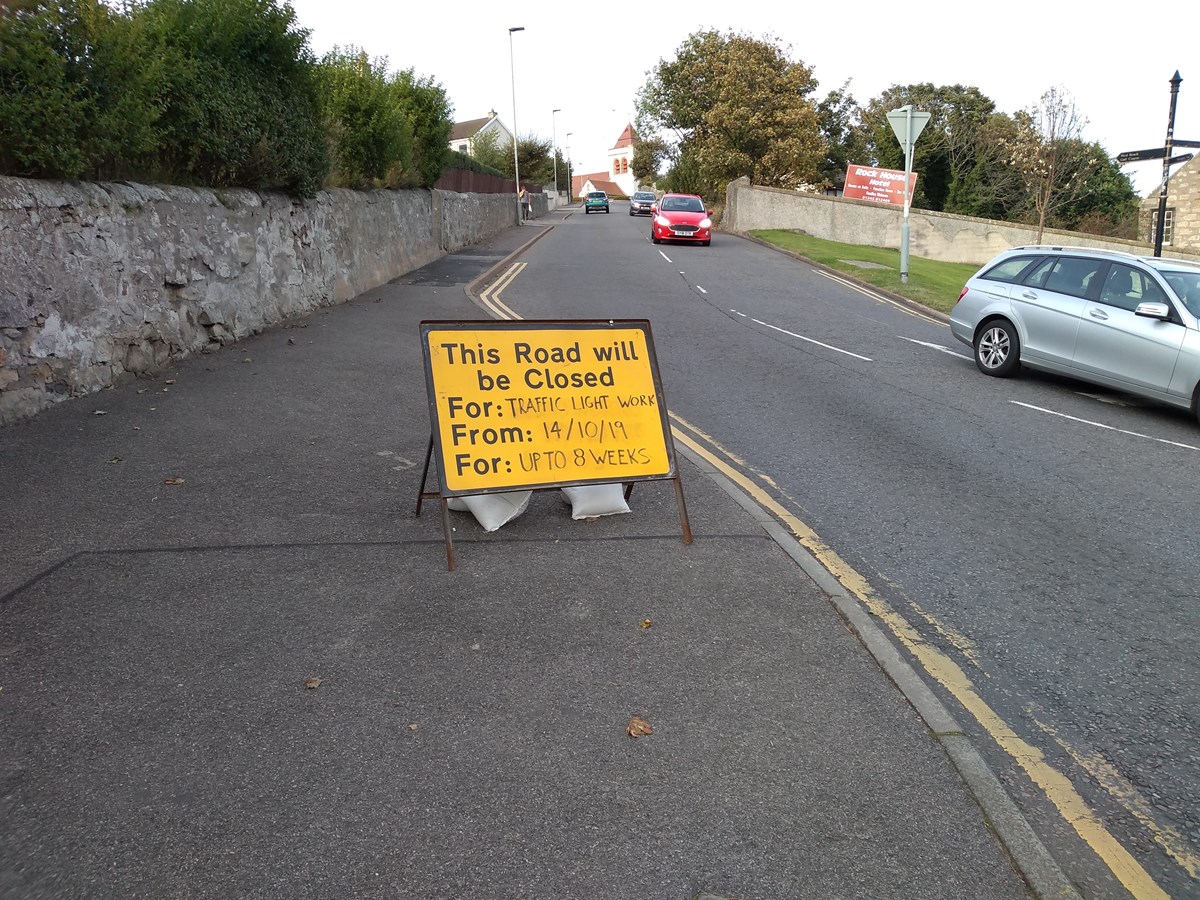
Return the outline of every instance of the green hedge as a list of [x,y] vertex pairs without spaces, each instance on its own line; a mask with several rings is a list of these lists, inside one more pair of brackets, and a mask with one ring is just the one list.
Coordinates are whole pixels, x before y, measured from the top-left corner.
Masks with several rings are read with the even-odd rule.
[[335,51],[318,63],[308,47],[308,31],[298,27],[292,6],[272,0],[143,0],[112,9],[99,0],[10,0],[0,6],[0,174],[44,178],[156,181],[217,187],[236,186],[311,196],[324,186],[433,186],[445,164],[452,112],[442,87],[407,70],[387,77],[385,60],[370,64],[357,50]]

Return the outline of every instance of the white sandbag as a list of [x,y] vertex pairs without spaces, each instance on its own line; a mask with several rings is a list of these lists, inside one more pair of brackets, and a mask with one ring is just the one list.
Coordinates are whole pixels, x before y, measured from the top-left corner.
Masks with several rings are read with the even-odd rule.
[[561,488],[562,492],[572,507],[572,518],[576,520],[608,515],[627,513],[631,511],[624,497],[624,485],[620,483],[605,483]]
[[509,521],[523,513],[527,507],[531,496],[532,491],[516,491],[512,492],[476,495],[447,498],[447,504],[450,509],[458,511],[470,511],[485,531],[493,532]]

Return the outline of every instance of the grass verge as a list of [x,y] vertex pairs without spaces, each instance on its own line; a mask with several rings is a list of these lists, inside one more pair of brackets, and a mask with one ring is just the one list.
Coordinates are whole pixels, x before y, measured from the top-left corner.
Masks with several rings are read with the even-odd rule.
[[980,267],[973,264],[952,263],[930,260],[909,255],[909,282],[901,283],[899,270],[900,254],[897,250],[842,243],[820,239],[802,233],[782,230],[760,230],[750,232],[757,238],[890,292],[903,296],[937,311],[950,313],[966,281]]

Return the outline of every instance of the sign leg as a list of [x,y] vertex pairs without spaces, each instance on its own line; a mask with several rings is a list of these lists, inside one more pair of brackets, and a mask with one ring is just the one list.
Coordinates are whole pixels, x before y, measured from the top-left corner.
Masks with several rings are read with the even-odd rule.
[[675,486],[675,491],[679,510],[684,543],[689,544],[693,543],[693,538],[687,513],[682,486],[681,478],[677,475],[673,479]]
[[442,496],[440,500],[444,534],[447,556],[448,571],[456,571],[456,562],[447,499]]

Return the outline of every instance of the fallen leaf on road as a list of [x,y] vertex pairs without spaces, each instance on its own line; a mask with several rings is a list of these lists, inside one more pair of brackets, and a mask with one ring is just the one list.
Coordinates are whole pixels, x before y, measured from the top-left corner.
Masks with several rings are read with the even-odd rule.
[[113,456],[108,462],[111,464],[116,464],[122,462],[124,459],[118,456]]
[[322,682],[321,678],[313,676],[306,679],[305,686],[308,689],[316,689]]
[[94,410],[92,414],[95,416],[102,416],[107,414],[107,410]]
[[164,381],[164,384],[168,385],[172,385],[176,383],[176,379],[168,379]]
[[141,388],[143,389],[138,389],[136,393],[140,395],[146,393],[150,390],[147,388]]
[[418,724],[414,723],[411,723],[407,725],[408,730],[416,732],[418,729]]
[[631,717],[627,730],[629,736],[635,738],[642,736],[649,735],[653,733],[651,726],[646,720],[639,716],[635,715]]
[[644,629],[648,629],[652,627],[654,623],[652,619],[647,618],[640,621],[640,627]]
[[181,485],[185,483],[185,479],[181,477],[172,477],[164,480],[164,484],[173,486],[177,485]]

